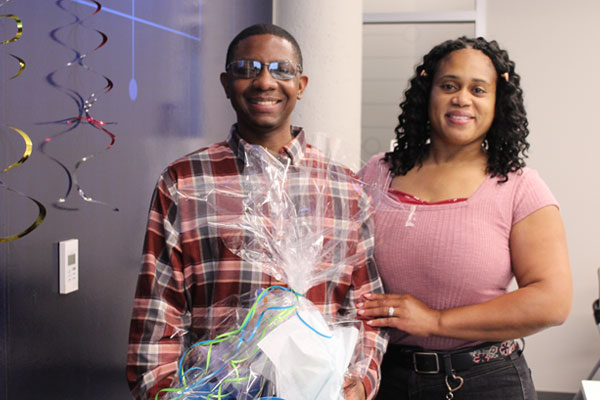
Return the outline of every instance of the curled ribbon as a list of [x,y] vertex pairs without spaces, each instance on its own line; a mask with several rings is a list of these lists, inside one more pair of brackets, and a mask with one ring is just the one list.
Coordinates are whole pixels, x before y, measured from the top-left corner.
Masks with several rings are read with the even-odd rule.
[[[229,383],[249,381],[251,377],[241,374],[239,366],[258,352],[258,348],[253,349],[252,354],[243,357],[230,360],[227,365],[222,365],[216,370],[211,371],[211,356],[213,346],[226,341],[237,342],[233,353],[237,354],[243,343],[249,341],[256,335],[262,339],[269,332],[266,332],[284,321],[294,313],[300,320],[304,324],[318,335],[328,338],[332,338],[318,331],[304,320],[298,312],[296,304],[269,307],[258,314],[260,304],[271,291],[279,290],[293,293],[297,300],[302,295],[289,288],[275,285],[261,290],[246,316],[238,329],[220,334],[213,339],[198,342],[188,348],[179,361],[177,374],[180,382],[183,386],[182,388],[168,388],[160,390],[155,396],[155,400],[161,395],[167,393],[178,395],[175,399],[179,399],[188,394],[193,394],[194,398],[203,399],[224,399],[234,394],[229,392],[224,393],[225,386]],[[207,346],[206,363],[204,367],[195,367],[185,370],[183,364],[196,346]],[[215,385],[216,377],[226,367],[230,367],[233,372],[230,377]],[[208,374],[194,382],[189,382],[188,375],[195,370],[201,370]],[[282,310],[276,313],[260,330],[261,322],[269,310]],[[252,329],[250,323],[256,316],[256,321]],[[202,395],[196,392],[201,388]],[[211,386],[208,390],[206,385]]]
[[5,44],[16,41],[17,40],[22,36],[23,26],[21,19],[17,16],[12,14],[1,14],[0,18],[9,18],[13,19],[16,23],[17,27],[17,32],[15,36],[10,39],[0,42],[0,44]]

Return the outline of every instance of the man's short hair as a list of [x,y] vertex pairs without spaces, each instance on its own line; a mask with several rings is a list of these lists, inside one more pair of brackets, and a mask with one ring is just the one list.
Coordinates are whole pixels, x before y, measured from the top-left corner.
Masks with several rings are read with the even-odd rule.
[[232,61],[233,55],[238,45],[242,40],[252,36],[267,34],[275,35],[288,41],[292,44],[299,65],[303,66],[302,54],[299,45],[294,37],[286,30],[274,24],[256,24],[246,28],[236,35],[228,47],[226,57],[226,66]]

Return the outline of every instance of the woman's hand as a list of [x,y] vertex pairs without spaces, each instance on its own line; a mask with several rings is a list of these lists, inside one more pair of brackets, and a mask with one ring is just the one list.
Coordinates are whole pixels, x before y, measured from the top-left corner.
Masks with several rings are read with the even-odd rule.
[[358,312],[358,316],[368,319],[367,324],[376,327],[391,327],[405,332],[412,335],[426,337],[436,335],[439,330],[439,323],[441,312],[430,308],[424,303],[413,296],[408,294],[367,294],[363,303],[357,304]]

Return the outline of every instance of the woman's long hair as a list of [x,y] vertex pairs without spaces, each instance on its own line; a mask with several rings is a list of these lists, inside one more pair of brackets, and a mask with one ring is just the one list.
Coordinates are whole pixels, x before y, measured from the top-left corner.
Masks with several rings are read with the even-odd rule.
[[455,40],[448,40],[434,47],[423,59],[423,63],[416,68],[416,73],[405,92],[405,100],[400,104],[401,112],[398,118],[399,122],[395,129],[397,141],[394,150],[385,154],[385,161],[391,164],[390,171],[396,175],[404,175],[416,165],[421,166],[429,151],[430,130],[428,112],[432,82],[441,60],[453,51],[466,48],[471,48],[482,51],[492,62],[498,74],[496,93],[495,113],[493,122],[485,136],[484,143],[488,157],[487,171],[492,177],[502,176],[501,182],[508,181],[508,173],[517,171],[525,166],[524,159],[530,144],[525,140],[529,133],[527,120],[520,83],[520,76],[515,73],[515,65],[505,50],[500,49],[496,41],[487,41],[482,38],[474,39],[462,37]]

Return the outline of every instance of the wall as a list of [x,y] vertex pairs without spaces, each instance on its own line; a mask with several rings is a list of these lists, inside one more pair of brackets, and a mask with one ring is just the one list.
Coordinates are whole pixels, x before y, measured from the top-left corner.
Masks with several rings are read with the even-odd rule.
[[398,124],[399,104],[403,101],[407,83],[413,77],[415,65],[421,62],[425,52],[450,37],[473,36],[475,31],[475,23],[438,23],[434,24],[364,24],[363,29],[363,66],[362,127],[361,160],[365,163],[376,154],[390,150],[392,140],[396,140],[394,130]]
[[476,31],[476,24],[472,22],[416,23],[372,23],[373,16],[394,16],[393,20],[403,13],[429,14],[449,13],[458,13],[475,10],[475,0],[370,0],[362,2],[366,22],[363,27],[362,124],[361,159],[364,164],[375,154],[389,151],[395,136],[394,130],[398,123],[399,104],[404,100],[404,92],[416,66],[422,62],[423,55],[434,46],[449,38],[464,36],[473,37]]
[[292,121],[299,121],[306,130],[312,143],[325,151],[325,147],[330,147],[331,154],[335,159],[356,170],[360,166],[362,43],[362,1],[330,0],[324,2],[320,0],[305,0],[299,1],[273,0],[273,21],[289,30],[299,42],[303,52],[305,74],[309,77],[309,82],[302,100],[297,105]]
[[586,377],[600,357],[600,337],[592,315],[592,302],[598,298],[598,281],[596,270],[600,265],[600,210],[597,205],[599,196],[597,153],[600,146],[600,129],[596,121],[599,106],[600,78],[596,70],[600,60],[597,41],[600,33],[597,21],[600,16],[600,3],[594,0],[580,0],[568,3],[558,0],[507,0],[503,1],[487,1],[487,37],[495,39],[508,50],[521,77],[530,124],[530,136],[531,150],[528,165],[538,169],[559,201],[566,229],[574,284],[574,301],[571,315],[566,323],[533,336],[528,340],[526,353],[536,384],[541,390],[571,392],[578,390],[580,381]]
[[[168,162],[197,148],[224,138],[234,117],[217,77],[224,68],[226,46],[235,34],[247,24],[271,21],[271,3],[259,0],[189,1],[183,2],[100,0],[104,9],[91,17],[93,8],[70,0],[29,2],[14,0],[3,5],[1,14],[16,14],[23,20],[23,38],[0,47],[0,170],[18,159],[23,152],[23,141],[6,126],[15,126],[27,132],[35,145],[32,156],[22,166],[0,174],[0,181],[41,201],[47,208],[47,217],[40,227],[17,241],[0,244],[0,399],[130,399],[124,373],[130,315],[137,276],[140,266],[143,235],[152,188],[159,174]],[[45,78],[57,69],[56,82],[86,97],[93,91],[100,94],[105,84],[102,74],[114,81],[114,89],[99,98],[90,111],[93,117],[113,124],[105,126],[117,136],[114,147],[107,151],[109,136],[85,123],[70,132],[60,134],[68,125],[48,122],[76,116],[78,107],[68,95],[50,85]],[[37,215],[35,204],[0,187],[0,237],[9,236],[26,228]],[[79,291],[68,295],[58,295],[57,241],[72,238],[79,238],[80,266]],[[79,159],[88,154],[98,154],[78,168],[78,180],[85,192],[93,198],[108,203],[111,207],[85,202],[74,192],[60,208],[52,204],[67,191],[67,176],[52,156],[71,169]],[[86,54],[85,62],[91,69],[65,67],[73,58],[73,52],[52,40],[49,33],[58,27],[57,38]],[[137,22],[132,46],[132,21],[107,10],[131,15],[134,3],[136,17],[201,39],[193,39]],[[2,20],[0,26],[1,41],[13,35],[16,29],[12,20]],[[11,53],[27,61],[26,68],[19,78],[8,80],[17,70]],[[128,88],[133,74],[139,89],[136,101],[131,101]],[[90,16],[83,26],[68,25],[75,19],[59,5],[81,17]],[[93,52],[101,38],[93,29],[101,30],[109,37],[106,45]],[[39,147],[46,137],[52,137],[44,155]]]

